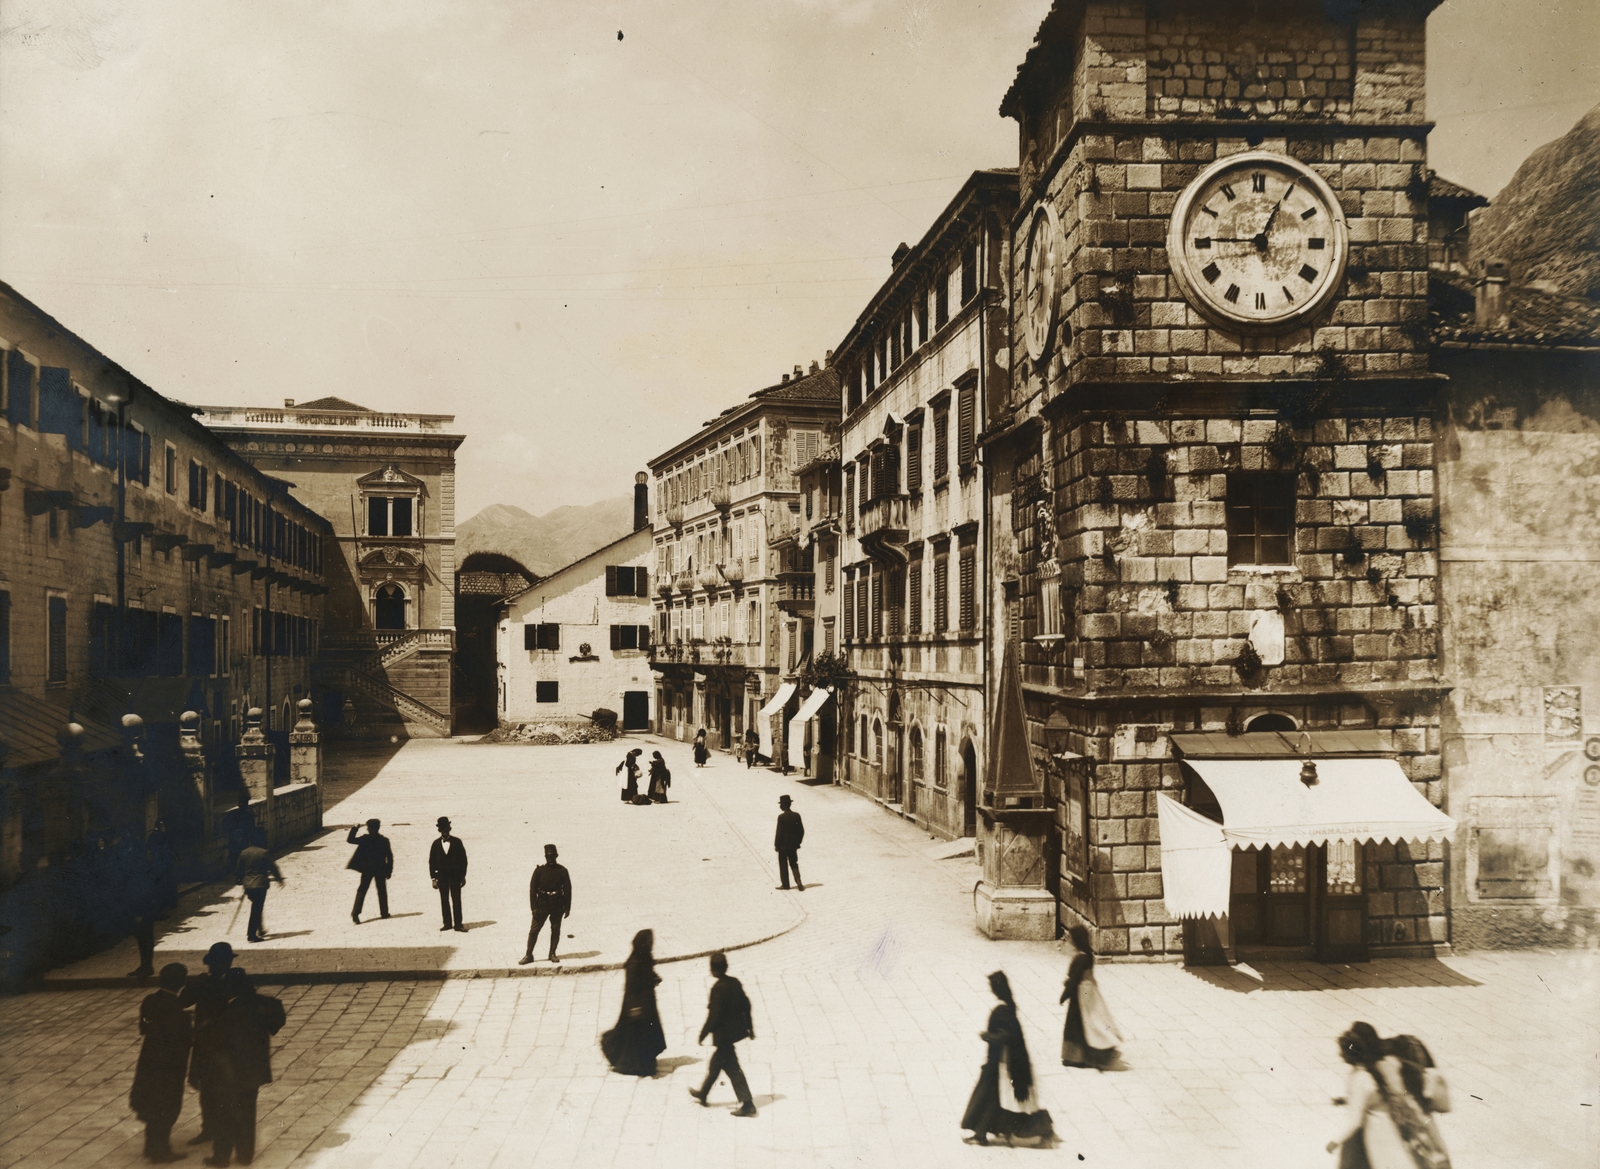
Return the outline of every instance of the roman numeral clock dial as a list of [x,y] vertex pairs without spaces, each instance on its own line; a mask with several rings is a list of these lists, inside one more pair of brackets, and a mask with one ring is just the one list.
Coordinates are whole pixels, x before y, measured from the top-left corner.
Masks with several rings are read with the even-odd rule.
[[1253,151],[1224,158],[1203,171],[1178,198],[1168,232],[1168,260],[1181,291],[1193,306],[1216,325],[1233,330],[1280,332],[1306,324],[1338,293],[1349,251],[1345,220],[1336,197],[1320,176],[1296,160],[1267,151]]

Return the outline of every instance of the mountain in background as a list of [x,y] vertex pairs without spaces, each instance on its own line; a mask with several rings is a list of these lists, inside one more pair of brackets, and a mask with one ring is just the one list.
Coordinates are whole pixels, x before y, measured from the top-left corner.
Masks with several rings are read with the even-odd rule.
[[543,578],[631,532],[633,520],[633,500],[631,494],[582,506],[564,506],[537,517],[514,505],[493,504],[456,526],[456,564],[462,563],[473,552],[501,553],[512,557]]
[[1600,106],[1583,117],[1566,135],[1535,150],[1520,167],[1507,185],[1471,223],[1471,249],[1473,261],[1497,259],[1509,262],[1512,283],[1560,296],[1600,299]]

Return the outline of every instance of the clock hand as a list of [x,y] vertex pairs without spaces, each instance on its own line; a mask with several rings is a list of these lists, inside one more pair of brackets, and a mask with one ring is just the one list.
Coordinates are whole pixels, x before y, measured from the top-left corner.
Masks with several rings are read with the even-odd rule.
[[1267,234],[1288,192],[1286,191],[1280,198],[1274,206],[1262,228],[1252,239],[1257,249],[1264,253],[1268,246]]

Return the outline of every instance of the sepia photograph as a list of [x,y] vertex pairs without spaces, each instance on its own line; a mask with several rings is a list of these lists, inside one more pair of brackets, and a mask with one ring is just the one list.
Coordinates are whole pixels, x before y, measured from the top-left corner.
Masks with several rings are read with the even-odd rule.
[[327,0],[0,0],[0,1169],[128,1169],[152,1163],[302,1169],[1099,1166],[1103,1169],[1600,1169],[1600,3],[1586,0]]

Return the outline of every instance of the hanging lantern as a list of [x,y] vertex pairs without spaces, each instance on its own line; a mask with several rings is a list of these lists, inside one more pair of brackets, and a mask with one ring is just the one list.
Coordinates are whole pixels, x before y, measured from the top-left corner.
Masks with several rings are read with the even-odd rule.
[[1303,761],[1300,773],[1300,781],[1309,788],[1319,783],[1316,764],[1310,759]]

